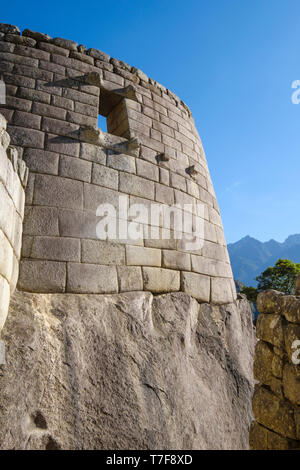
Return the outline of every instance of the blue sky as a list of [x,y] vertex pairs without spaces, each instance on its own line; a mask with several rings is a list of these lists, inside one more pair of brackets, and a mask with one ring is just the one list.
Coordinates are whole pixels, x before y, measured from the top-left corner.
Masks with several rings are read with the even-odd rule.
[[300,159],[300,105],[292,105],[292,82],[300,78],[300,0],[294,0],[164,0],[128,0],[76,2],[67,0],[46,2],[16,0],[1,5],[1,21],[47,33],[54,37],[64,37],[101,50],[140,68],[151,77],[168,87],[190,106],[203,142],[220,208],[227,241],[233,242],[248,234],[264,241],[273,238],[282,242],[289,234],[300,233],[299,219],[300,197],[299,187]]

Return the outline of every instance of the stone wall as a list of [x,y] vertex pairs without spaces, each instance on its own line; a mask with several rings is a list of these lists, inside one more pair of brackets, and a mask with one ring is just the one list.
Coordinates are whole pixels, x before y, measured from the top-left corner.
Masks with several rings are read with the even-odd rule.
[[[285,295],[279,292],[271,290],[259,294],[257,306],[260,313],[257,322],[257,336],[260,341],[257,343],[254,364],[254,377],[260,383],[256,386],[253,400],[253,409],[255,420],[252,425],[250,433],[250,445],[252,449],[275,450],[300,449],[300,297],[289,295]],[[300,294],[299,288],[300,278],[296,285],[296,294]]]
[[0,333],[6,320],[10,298],[15,289],[18,277],[21,246],[22,230],[22,224],[24,212],[25,194],[24,189],[28,175],[28,171],[24,162],[18,159],[18,154],[15,148],[9,147],[10,139],[6,129],[6,120],[0,113]]
[[[29,182],[27,189],[21,266],[18,289],[29,292],[112,293],[137,290],[160,292],[184,291],[201,301],[221,304],[234,301],[236,294],[221,219],[204,152],[190,110],[176,95],[145,75],[142,71],[95,49],[87,49],[75,42],[25,30],[21,36],[17,27],[1,24],[0,29],[0,71],[3,75],[7,90],[6,105],[1,106],[1,112],[6,116],[11,139],[30,169]],[[95,214],[99,204],[110,203],[116,206],[122,194],[130,204],[142,203],[147,207],[151,203],[168,205],[188,204],[195,220],[198,215],[204,222],[204,244],[201,249],[188,250],[186,244],[191,234],[185,231],[183,239],[176,239],[176,233],[170,230],[170,240],[163,237],[164,221],[158,220],[158,239],[148,234],[149,219],[136,222],[136,228],[143,234],[136,240],[119,238],[116,243],[97,239],[96,228],[100,218]],[[108,133],[97,129],[98,114],[106,116]],[[200,215],[198,204],[203,208]]]

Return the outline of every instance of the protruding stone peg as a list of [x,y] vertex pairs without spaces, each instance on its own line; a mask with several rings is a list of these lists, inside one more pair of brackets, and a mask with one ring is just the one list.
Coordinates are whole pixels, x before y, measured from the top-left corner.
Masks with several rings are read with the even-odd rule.
[[196,165],[193,165],[189,166],[186,170],[186,171],[190,176],[195,177],[197,176],[198,172],[198,171],[195,166]]
[[168,162],[170,160],[170,156],[166,153],[162,153],[158,155],[157,158],[158,162]]

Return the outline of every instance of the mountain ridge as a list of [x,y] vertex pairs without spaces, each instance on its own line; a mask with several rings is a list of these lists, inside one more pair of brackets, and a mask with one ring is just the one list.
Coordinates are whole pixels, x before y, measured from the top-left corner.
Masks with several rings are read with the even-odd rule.
[[300,234],[291,234],[282,242],[278,242],[274,239],[264,242],[262,242],[248,235],[236,242],[228,244],[228,250],[231,262],[234,278],[242,282],[248,286],[256,286],[257,284],[255,278],[268,267],[274,265],[279,258],[287,259],[300,264]]

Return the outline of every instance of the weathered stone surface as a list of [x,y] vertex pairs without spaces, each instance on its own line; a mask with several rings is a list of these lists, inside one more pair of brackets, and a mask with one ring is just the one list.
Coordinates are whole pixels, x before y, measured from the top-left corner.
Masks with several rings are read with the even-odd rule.
[[240,341],[253,349],[252,328],[231,330],[232,342],[228,343],[224,335],[226,315],[218,320],[201,313],[199,303],[182,293],[154,297],[149,293],[136,293],[112,295],[49,295],[16,293],[12,301],[9,316],[2,336],[7,346],[7,364],[2,366],[0,380],[0,448],[5,449],[43,449],[47,448],[82,449],[246,449],[248,445],[248,429],[251,417],[252,376],[244,372],[251,369],[251,351],[244,348],[235,351],[231,345]]
[[36,32],[33,31],[29,29],[24,29],[22,33],[22,36],[30,37],[36,40],[37,41],[42,41],[47,42],[51,40],[51,37],[47,34]]
[[143,267],[142,269],[143,273],[144,289],[153,292],[158,293],[180,291],[180,275],[179,271],[172,270],[153,267]]
[[118,266],[117,269],[118,275],[119,291],[122,292],[143,291],[143,280],[141,267],[135,266]]
[[161,250],[152,248],[148,248],[132,246],[126,246],[126,263],[130,266],[134,265],[139,266],[154,266],[161,267]]
[[86,263],[109,265],[121,265],[125,264],[125,247],[119,244],[100,240],[82,240],[82,255],[81,262]]
[[0,332],[4,325],[7,317],[10,299],[10,286],[8,281],[0,274]]
[[181,277],[181,289],[188,294],[192,296],[198,300],[202,302],[210,302],[210,277],[194,273],[186,272],[182,272]]
[[281,314],[285,317],[287,321],[294,323],[300,323],[300,298],[290,295],[281,295],[278,299],[277,309],[281,311]]
[[274,354],[271,345],[262,341],[259,341],[256,346],[255,352],[254,367],[254,378],[262,384],[269,385],[272,377],[272,363]]
[[257,320],[257,330],[256,330],[258,338],[274,345],[278,347],[282,347],[284,343],[283,324],[283,320],[280,315],[272,314],[260,314]]
[[231,280],[228,278],[222,278],[215,277],[211,278],[211,302],[217,304],[222,304],[229,303],[233,301],[233,294],[231,288]]
[[274,313],[277,309],[277,303],[279,300],[283,295],[282,293],[275,290],[269,290],[261,292],[258,296],[257,301],[257,307],[260,313],[266,314],[269,313]]
[[262,425],[282,435],[292,439],[296,439],[296,432],[293,407],[288,402],[281,399],[267,389],[261,386],[256,386],[253,401],[253,410],[255,418]]
[[7,34],[7,33],[16,34],[20,34],[20,31],[18,27],[13,25],[2,23],[0,23],[0,31]]
[[289,450],[298,448],[298,444],[295,440],[288,439],[277,434],[262,426],[256,422],[253,422],[250,429],[250,433],[249,438],[250,446],[252,450]]
[[77,51],[77,47],[78,45],[76,42],[69,40],[61,38],[53,38],[51,42],[55,45],[60,47],[75,51]]
[[285,364],[283,374],[283,378],[284,394],[286,398],[296,405],[300,405],[300,368],[295,365],[289,364]]
[[18,289],[27,292],[65,292],[66,276],[66,264],[62,262],[38,260],[29,260],[25,259],[21,261],[20,268],[20,274],[18,284]]
[[99,293],[108,292],[113,293],[118,291],[117,274],[116,268],[113,266],[101,266],[94,264],[68,263],[67,286],[66,288],[67,292],[88,293]]
[[110,58],[111,57],[107,54],[97,49],[91,48],[87,50],[87,54],[92,57],[96,59],[98,59],[104,62],[109,62]]

